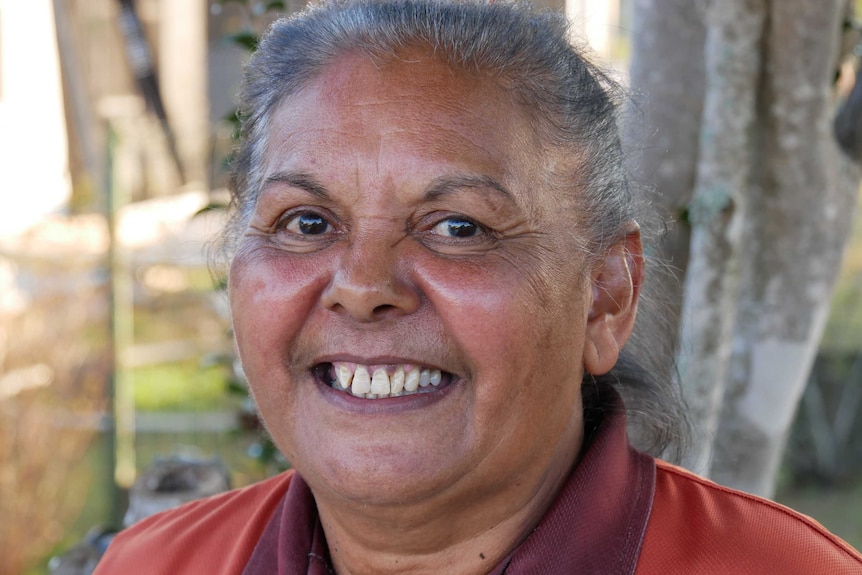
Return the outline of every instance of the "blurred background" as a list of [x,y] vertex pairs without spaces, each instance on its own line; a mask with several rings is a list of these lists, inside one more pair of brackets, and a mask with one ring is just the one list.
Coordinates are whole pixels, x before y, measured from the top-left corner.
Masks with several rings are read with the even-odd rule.
[[[226,171],[235,124],[235,100],[242,67],[257,38],[276,15],[300,8],[300,2],[173,0],[0,0],[0,445],[0,574],[61,572],[58,557],[82,541],[95,526],[119,527],[129,503],[128,490],[155,461],[184,461],[216,465],[235,488],[267,476],[285,466],[261,434],[234,359],[223,285],[208,267],[209,247],[225,219]],[[777,500],[811,515],[856,547],[862,547],[862,345],[862,221],[857,214],[821,344],[794,423],[778,481]],[[574,0],[566,7],[595,51],[625,77],[631,50],[632,8],[627,0],[593,2]]]

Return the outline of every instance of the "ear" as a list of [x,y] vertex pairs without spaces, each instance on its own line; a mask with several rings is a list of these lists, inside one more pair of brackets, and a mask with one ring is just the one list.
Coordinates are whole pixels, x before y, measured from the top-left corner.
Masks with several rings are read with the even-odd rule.
[[594,375],[601,375],[611,370],[616,363],[621,349],[631,334],[636,316],[638,300],[644,277],[644,258],[639,227],[633,222],[629,231],[605,253],[603,258],[593,266],[591,274],[592,300],[588,315],[583,362],[585,371]]

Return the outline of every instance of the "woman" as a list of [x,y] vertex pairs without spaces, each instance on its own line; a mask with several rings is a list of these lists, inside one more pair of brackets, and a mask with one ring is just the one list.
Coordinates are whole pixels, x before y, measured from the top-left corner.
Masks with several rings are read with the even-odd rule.
[[[641,237],[622,165],[612,84],[568,45],[562,19],[515,5],[375,0],[324,4],[274,26],[247,68],[242,115],[245,120],[233,185],[236,210],[227,247],[231,257],[229,290],[238,350],[256,402],[270,435],[296,470],[243,490],[206,500],[148,519],[116,539],[97,573],[761,573],[849,573],[862,571],[862,558],[810,520],[767,502],[721,488],[628,447],[621,399],[609,381],[640,391],[640,399],[665,392],[619,357],[633,327],[645,271]],[[652,404],[658,444],[668,431]]]

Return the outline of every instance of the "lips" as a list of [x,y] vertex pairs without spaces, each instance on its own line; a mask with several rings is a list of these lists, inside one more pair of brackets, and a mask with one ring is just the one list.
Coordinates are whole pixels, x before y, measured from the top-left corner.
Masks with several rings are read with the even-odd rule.
[[438,369],[412,364],[380,365],[368,365],[349,362],[335,362],[318,364],[313,370],[316,376],[333,389],[366,399],[377,399],[433,392],[448,385],[453,379],[452,374]]

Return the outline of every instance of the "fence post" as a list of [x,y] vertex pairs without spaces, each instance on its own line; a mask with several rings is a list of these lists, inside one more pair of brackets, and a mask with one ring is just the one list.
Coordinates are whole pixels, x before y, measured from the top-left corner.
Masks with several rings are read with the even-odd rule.
[[126,194],[117,180],[114,167],[114,159],[116,148],[116,134],[110,119],[107,125],[106,198],[106,211],[109,233],[108,261],[110,278],[109,297],[111,376],[108,395],[110,418],[109,439],[108,443],[110,467],[113,474],[112,520],[118,527],[122,524],[126,495],[134,482],[136,474],[135,447],[135,409],[133,383],[124,363],[124,354],[133,340],[133,285],[127,256],[120,242],[119,233],[120,210],[127,204]]

